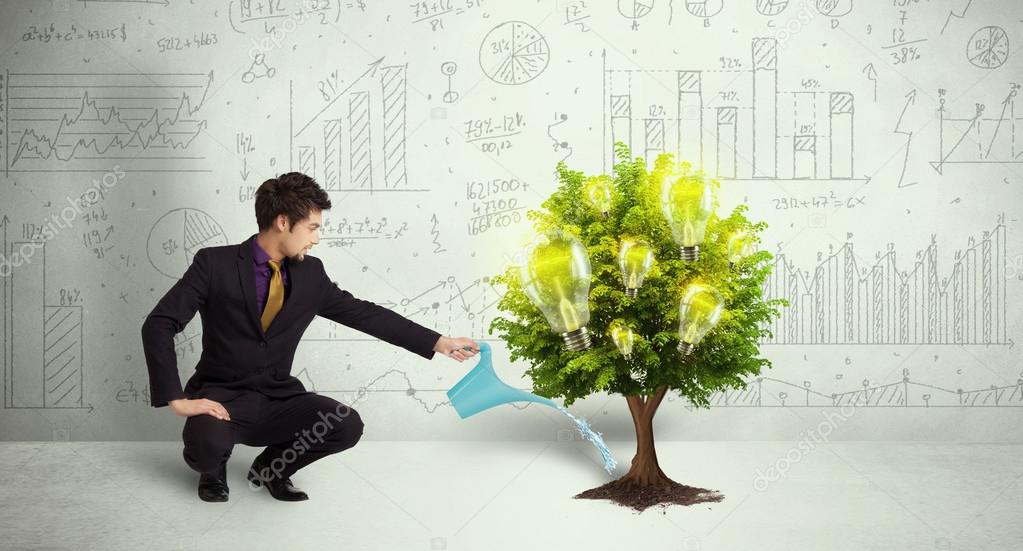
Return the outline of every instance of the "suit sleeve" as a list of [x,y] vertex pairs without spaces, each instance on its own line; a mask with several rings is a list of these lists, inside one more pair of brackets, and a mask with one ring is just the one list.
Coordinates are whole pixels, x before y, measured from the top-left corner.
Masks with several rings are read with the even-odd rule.
[[423,326],[373,302],[356,298],[349,291],[340,289],[324,272],[322,276],[323,294],[318,311],[318,315],[370,335],[393,345],[399,346],[428,359],[432,359],[436,352],[432,349],[442,334]]
[[173,285],[159,301],[142,325],[141,332],[143,347],[150,381],[151,403],[153,407],[166,406],[169,401],[188,397],[183,391],[178,372],[174,336],[182,331],[195,314],[206,302],[210,288],[211,272],[207,249],[201,249],[196,253],[191,264],[181,279]]

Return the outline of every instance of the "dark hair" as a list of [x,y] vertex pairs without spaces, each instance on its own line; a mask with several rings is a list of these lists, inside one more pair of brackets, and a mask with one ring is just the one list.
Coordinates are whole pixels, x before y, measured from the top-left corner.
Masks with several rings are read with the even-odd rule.
[[281,213],[287,216],[292,230],[295,225],[309,216],[311,210],[327,210],[331,208],[331,202],[328,195],[313,178],[299,172],[289,172],[263,182],[255,193],[255,210],[257,222],[260,232],[270,228]]

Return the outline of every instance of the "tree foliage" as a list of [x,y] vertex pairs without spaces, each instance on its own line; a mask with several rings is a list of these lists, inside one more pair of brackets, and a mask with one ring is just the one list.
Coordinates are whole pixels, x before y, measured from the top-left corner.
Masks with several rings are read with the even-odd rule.
[[[769,360],[760,357],[759,340],[771,334],[767,327],[787,303],[783,300],[763,300],[762,287],[771,269],[772,254],[759,250],[730,267],[726,253],[727,237],[737,230],[744,230],[756,244],[767,223],[747,220],[745,204],[737,206],[727,217],[720,217],[715,206],[697,262],[683,262],[660,204],[661,183],[680,167],[668,153],[658,157],[649,172],[643,158],[633,159],[626,145],[616,144],[617,162],[613,169],[614,200],[607,218],[585,203],[582,187],[589,176],[570,169],[562,162],[557,167],[560,186],[542,205],[542,210],[526,213],[538,235],[556,229],[574,235],[587,247],[592,273],[589,299],[592,346],[584,351],[570,351],[522,289],[517,265],[513,264],[491,280],[508,288],[497,307],[510,316],[494,318],[488,332],[497,331],[509,348],[511,360],[527,359],[534,393],[550,398],[563,397],[566,406],[589,394],[602,391],[627,395],[650,395],[663,385],[698,406],[707,407],[710,393],[729,388],[746,388],[745,379],[770,366]],[[678,352],[679,303],[686,284],[699,281],[716,287],[725,298],[725,310],[717,324],[687,357]],[[655,263],[635,298],[626,297],[618,264],[619,241],[625,236],[645,238],[655,252]],[[633,328],[636,338],[631,358],[626,360],[612,341],[607,330],[614,319],[622,319]]]

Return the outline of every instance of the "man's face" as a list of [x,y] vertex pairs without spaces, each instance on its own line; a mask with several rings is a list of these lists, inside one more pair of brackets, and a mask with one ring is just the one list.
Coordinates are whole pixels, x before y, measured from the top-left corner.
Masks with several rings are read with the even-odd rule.
[[298,262],[303,261],[306,253],[315,245],[319,243],[319,235],[321,224],[321,210],[311,210],[309,216],[295,224],[288,232],[284,232],[283,236],[282,251],[287,256]]

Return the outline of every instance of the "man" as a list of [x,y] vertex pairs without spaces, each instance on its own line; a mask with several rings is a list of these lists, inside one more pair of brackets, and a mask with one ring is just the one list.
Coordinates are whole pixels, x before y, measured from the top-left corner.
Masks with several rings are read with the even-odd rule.
[[[292,485],[289,477],[301,468],[321,458],[355,446],[363,432],[363,422],[355,410],[331,398],[307,391],[299,380],[291,375],[293,355],[306,328],[317,314],[432,360],[437,351],[461,362],[476,355],[480,347],[471,339],[446,337],[375,303],[355,298],[329,279],[319,258],[305,254],[318,243],[323,211],[332,208],[329,197],[312,178],[294,171],[264,182],[256,192],[255,211],[259,232],[240,244],[199,249],[182,278],[162,297],[141,327],[153,407],[169,406],[174,413],[187,418],[183,430],[183,458],[199,475],[198,495],[205,501],[227,501],[226,464],[235,443],[267,447],[251,465],[247,478],[253,487],[266,487],[273,498],[286,501],[308,500],[308,495]],[[182,389],[178,373],[173,335],[182,331],[198,310],[203,324],[202,352],[194,373]]]

